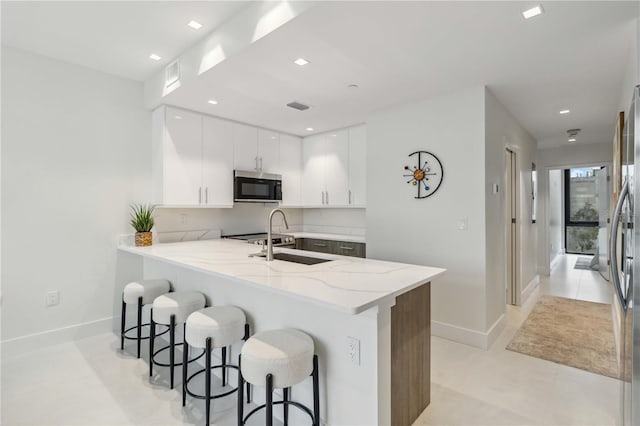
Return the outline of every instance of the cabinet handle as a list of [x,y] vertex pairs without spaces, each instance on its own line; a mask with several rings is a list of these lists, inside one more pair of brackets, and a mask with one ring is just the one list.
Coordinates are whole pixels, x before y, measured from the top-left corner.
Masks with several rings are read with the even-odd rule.
[[351,204],[352,202],[351,194],[351,190],[349,190],[348,193],[348,203]]
[[258,158],[257,156],[254,158],[255,162],[255,170],[258,171]]
[[262,171],[263,167],[263,159],[261,156],[259,160],[260,162],[260,171]]
[[198,194],[199,201],[198,202],[200,205],[202,202],[202,189],[203,188],[199,187]]
[[326,197],[325,197],[326,199],[326,203],[328,206],[329,202],[329,198],[328,191],[326,191]]
[[208,204],[208,187],[206,187],[205,190],[205,204]]
[[316,243],[314,243],[314,246],[321,247],[326,247],[326,244]]
[[354,248],[353,247],[339,246],[340,249],[347,250],[354,250]]
[[324,206],[325,202],[325,193],[326,192],[322,191],[322,203]]

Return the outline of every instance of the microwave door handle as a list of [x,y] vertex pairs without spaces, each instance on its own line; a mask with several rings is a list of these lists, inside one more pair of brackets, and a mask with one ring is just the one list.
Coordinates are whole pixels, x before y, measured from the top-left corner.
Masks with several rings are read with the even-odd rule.
[[625,179],[612,219],[611,234],[609,240],[610,245],[609,249],[611,273],[616,294],[623,309],[626,313],[627,307],[626,300],[621,287],[619,272],[617,262],[617,246],[618,230],[620,223],[620,217],[625,198],[628,196],[628,181]]

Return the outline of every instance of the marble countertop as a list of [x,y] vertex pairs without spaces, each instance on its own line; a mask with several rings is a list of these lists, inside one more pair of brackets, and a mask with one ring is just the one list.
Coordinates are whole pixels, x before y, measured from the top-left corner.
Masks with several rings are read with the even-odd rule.
[[323,233],[309,232],[287,232],[286,230],[281,233],[293,235],[296,238],[308,238],[330,240],[338,241],[351,242],[366,243],[365,236],[356,235],[340,234]]
[[120,250],[218,276],[269,291],[275,292],[349,314],[357,314],[432,280],[444,273],[445,269],[374,260],[280,248],[275,248],[274,252],[291,253],[310,257],[331,259],[332,261],[314,265],[306,265],[277,260],[266,262],[264,258],[247,256],[258,251],[256,246],[240,241],[218,239],[212,240],[157,244],[148,247],[120,246]]

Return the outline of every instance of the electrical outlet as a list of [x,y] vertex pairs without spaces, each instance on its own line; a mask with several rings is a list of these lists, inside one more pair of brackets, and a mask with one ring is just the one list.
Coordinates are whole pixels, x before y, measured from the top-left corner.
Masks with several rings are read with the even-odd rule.
[[351,337],[347,337],[346,343],[347,345],[347,355],[351,362],[357,365],[360,365],[360,342],[358,339]]
[[187,214],[180,214],[180,223],[181,225],[185,225],[187,224],[187,220],[188,216]]
[[57,305],[60,303],[59,296],[59,291],[55,290],[56,291],[51,291],[46,294],[46,303],[47,307],[49,307]]

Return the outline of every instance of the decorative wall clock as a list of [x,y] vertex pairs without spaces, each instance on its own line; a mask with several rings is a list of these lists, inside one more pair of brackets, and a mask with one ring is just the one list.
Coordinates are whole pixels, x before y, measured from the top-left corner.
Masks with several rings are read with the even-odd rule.
[[409,173],[402,176],[411,178],[406,182],[417,188],[417,195],[413,198],[420,199],[427,198],[435,193],[439,188],[442,182],[444,173],[442,164],[438,158],[430,152],[424,151],[417,151],[408,155],[415,162],[413,166],[405,165],[404,170]]

